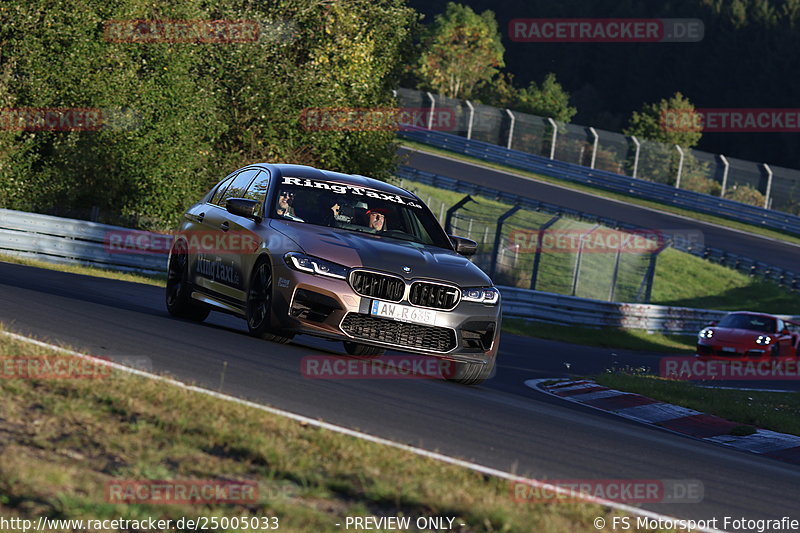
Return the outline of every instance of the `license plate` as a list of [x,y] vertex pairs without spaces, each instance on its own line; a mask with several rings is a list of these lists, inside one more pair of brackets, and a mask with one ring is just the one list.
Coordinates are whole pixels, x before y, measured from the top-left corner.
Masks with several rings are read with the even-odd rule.
[[736,352],[736,349],[733,347],[723,347],[722,346],[721,351],[726,352]]
[[374,299],[370,311],[370,315],[388,318],[400,321],[428,325],[434,325],[437,312],[432,310],[380,301]]

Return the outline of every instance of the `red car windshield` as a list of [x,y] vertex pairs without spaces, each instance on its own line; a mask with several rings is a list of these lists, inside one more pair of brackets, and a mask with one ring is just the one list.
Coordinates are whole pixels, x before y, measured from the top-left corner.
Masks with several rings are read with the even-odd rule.
[[742,314],[728,314],[718,325],[718,327],[750,330],[759,332],[772,333],[776,332],[776,323],[775,319],[758,315]]

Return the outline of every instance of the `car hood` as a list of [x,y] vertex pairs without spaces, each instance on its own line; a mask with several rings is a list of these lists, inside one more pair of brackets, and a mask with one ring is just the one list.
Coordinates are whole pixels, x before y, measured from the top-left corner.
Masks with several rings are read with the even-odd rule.
[[[376,270],[391,272],[407,279],[424,278],[450,281],[464,287],[491,285],[491,281],[486,274],[466,258],[453,251],[422,244],[321,226],[277,220],[271,220],[271,227],[298,243],[304,253],[351,267],[363,267]],[[403,267],[411,267],[411,273],[404,272]]]
[[773,338],[777,337],[775,333],[772,334],[743,329],[733,328],[726,328],[714,327],[713,329],[714,333],[711,339],[712,341],[734,343],[743,343],[752,344],[759,335],[767,335]]

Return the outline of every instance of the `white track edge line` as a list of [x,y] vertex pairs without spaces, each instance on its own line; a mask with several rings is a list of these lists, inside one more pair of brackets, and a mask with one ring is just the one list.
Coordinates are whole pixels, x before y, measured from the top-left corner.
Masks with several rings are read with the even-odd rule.
[[[68,349],[21,335],[6,331],[0,331],[1,334],[16,340],[32,344],[109,366],[118,370],[178,387],[184,389],[253,408],[306,424],[375,443],[397,448],[424,457],[436,460],[444,463],[462,467],[485,475],[489,475],[510,481],[523,483],[546,490],[575,497],[572,491],[537,480],[514,475],[500,470],[386,439],[280,409],[263,405],[192,385],[173,379],[128,367],[100,358]],[[598,498],[582,496],[578,498],[588,503],[592,503],[648,518],[669,520],[674,522],[685,523],[691,520],[668,516],[629,505]],[[724,531],[710,528],[696,528],[692,530],[708,533],[724,533]]]

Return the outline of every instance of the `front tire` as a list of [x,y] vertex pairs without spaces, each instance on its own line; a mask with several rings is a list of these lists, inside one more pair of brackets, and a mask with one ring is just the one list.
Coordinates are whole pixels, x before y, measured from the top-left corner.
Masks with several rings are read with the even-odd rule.
[[479,385],[494,374],[496,359],[492,359],[490,363],[486,364],[474,363],[467,363],[443,360],[440,362],[441,373],[445,380],[464,385]]
[[173,246],[169,260],[165,299],[167,310],[173,316],[200,322],[206,319],[210,310],[192,301],[190,295],[191,289],[188,270],[188,249],[184,240],[178,240]]
[[249,333],[254,336],[266,340],[282,344],[288,343],[293,337],[276,333],[271,326],[272,304],[272,296],[273,292],[271,267],[268,260],[261,260],[256,265],[252,274],[247,294],[246,317]]
[[344,348],[347,353],[354,356],[369,357],[377,357],[382,355],[385,353],[385,349],[373,346],[349,341],[343,341]]

